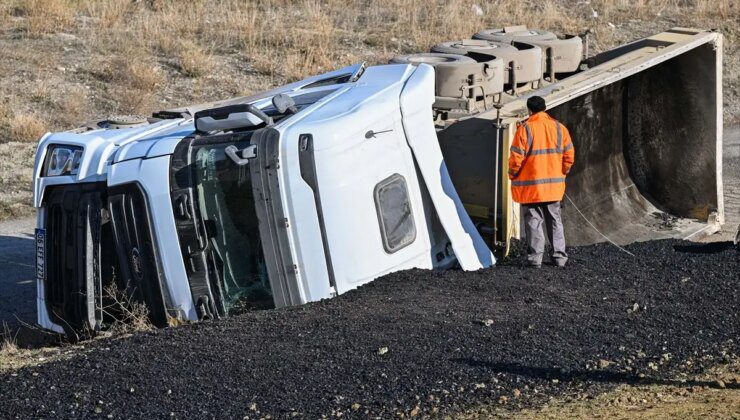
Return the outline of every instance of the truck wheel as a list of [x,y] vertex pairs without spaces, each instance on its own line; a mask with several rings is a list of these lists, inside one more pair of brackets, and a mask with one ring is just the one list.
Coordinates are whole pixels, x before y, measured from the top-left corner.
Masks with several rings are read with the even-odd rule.
[[471,40],[450,41],[437,44],[431,48],[431,53],[443,53],[450,54],[467,55],[472,52],[473,53],[485,54],[499,57],[498,56],[509,53],[515,53],[517,48],[509,44],[486,40],[473,39]]
[[461,63],[475,63],[475,60],[466,56],[457,54],[435,53],[419,53],[417,54],[412,54],[393,57],[390,61],[391,64],[411,64],[416,65],[424,63],[431,65]]
[[414,65],[425,64],[433,66],[435,70],[435,96],[439,97],[434,107],[444,109],[465,109],[474,107],[469,102],[482,100],[486,103],[492,103],[494,97],[503,91],[504,79],[504,67],[502,59],[486,55],[487,61],[478,62],[472,58],[457,54],[435,53],[422,53],[394,57],[389,62],[399,64],[410,64]]
[[527,42],[542,40],[556,40],[557,36],[553,32],[526,28],[526,26],[517,26],[512,27],[489,29],[483,30],[473,35],[473,39],[486,40],[505,43],[510,43],[514,41]]
[[542,61],[542,49],[532,44],[517,42],[510,44],[486,40],[463,40],[443,42],[432,47],[431,51],[437,53],[449,53],[469,56],[479,62],[487,62],[495,58],[503,60],[504,83],[510,86],[512,79],[518,85],[540,80],[543,72]]

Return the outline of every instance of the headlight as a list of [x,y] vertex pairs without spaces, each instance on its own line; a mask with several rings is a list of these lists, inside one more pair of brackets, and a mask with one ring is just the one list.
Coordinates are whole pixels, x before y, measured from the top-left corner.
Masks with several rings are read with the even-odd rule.
[[50,176],[73,175],[78,174],[81,159],[83,151],[82,147],[61,145],[51,145],[48,150],[43,172],[43,176],[52,177]]

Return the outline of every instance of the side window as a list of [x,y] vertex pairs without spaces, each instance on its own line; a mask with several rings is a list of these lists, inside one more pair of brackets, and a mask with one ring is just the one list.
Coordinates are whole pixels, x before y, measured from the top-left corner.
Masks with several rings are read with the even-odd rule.
[[399,174],[395,174],[377,184],[374,190],[374,196],[384,248],[386,252],[393,253],[409,245],[415,240],[416,230],[405,178]]

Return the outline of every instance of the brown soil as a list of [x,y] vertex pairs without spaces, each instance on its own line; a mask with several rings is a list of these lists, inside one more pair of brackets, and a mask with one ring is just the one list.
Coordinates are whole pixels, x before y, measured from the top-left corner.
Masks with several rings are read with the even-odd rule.
[[436,42],[469,37],[482,28],[521,23],[561,33],[578,33],[590,27],[592,54],[676,26],[717,28],[725,34],[725,119],[729,122],[740,116],[740,56],[738,49],[740,10],[737,0],[674,0],[621,2],[605,1],[546,0],[522,4],[521,0],[506,0],[493,3],[464,0],[438,2],[394,0],[298,2],[220,1],[195,0],[184,3],[167,0],[130,1],[57,0],[52,3],[41,0],[0,0],[0,104],[0,219],[32,213],[30,199],[34,144],[43,132],[70,129],[87,120],[119,113],[150,114],[153,110],[242,95],[357,62],[384,63],[395,54],[425,51]]

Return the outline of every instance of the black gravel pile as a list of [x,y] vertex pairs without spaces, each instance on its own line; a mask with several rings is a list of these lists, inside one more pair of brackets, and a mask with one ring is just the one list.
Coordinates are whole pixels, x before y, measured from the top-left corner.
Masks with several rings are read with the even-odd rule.
[[284,417],[429,415],[458,412],[492,403],[514,407],[538,405],[554,394],[584,398],[621,383],[667,381],[729,359],[738,353],[740,254],[728,243],[701,245],[666,240],[630,245],[634,258],[606,244],[571,249],[571,260],[567,269],[546,266],[539,270],[524,268],[517,256],[497,267],[473,273],[457,271],[433,272],[414,270],[393,274],[332,300],[281,310],[254,312],[224,320],[153,332],[116,340],[98,340],[74,358],[0,376],[0,418],[111,416],[116,417]]

